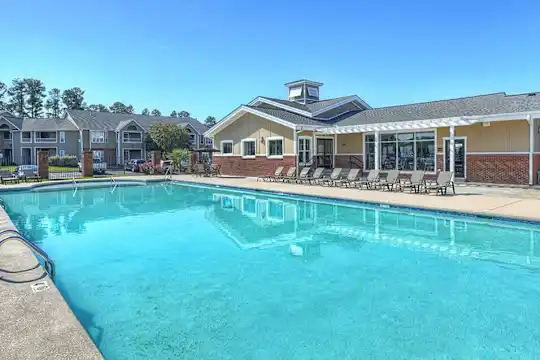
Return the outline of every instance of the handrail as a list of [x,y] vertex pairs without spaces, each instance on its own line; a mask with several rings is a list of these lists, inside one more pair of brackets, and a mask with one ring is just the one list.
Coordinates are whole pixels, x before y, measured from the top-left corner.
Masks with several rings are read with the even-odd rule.
[[47,253],[36,245],[30,242],[21,234],[16,230],[8,229],[9,230],[0,231],[0,235],[8,233],[13,233],[16,235],[9,236],[4,238],[0,240],[0,247],[9,240],[16,240],[26,246],[31,250],[40,258],[44,261],[45,266],[45,270],[50,277],[54,280],[55,274],[55,265],[53,260],[49,257]]
[[74,188],[73,198],[76,194],[78,189],[78,185],[75,179],[75,177],[73,174],[72,178],[73,190]]
[[172,181],[172,170],[171,172],[172,166],[169,166],[166,171],[165,175],[164,180]]
[[114,176],[111,175],[110,177],[112,189],[111,191],[111,195],[113,193],[117,186],[116,180],[115,180]]

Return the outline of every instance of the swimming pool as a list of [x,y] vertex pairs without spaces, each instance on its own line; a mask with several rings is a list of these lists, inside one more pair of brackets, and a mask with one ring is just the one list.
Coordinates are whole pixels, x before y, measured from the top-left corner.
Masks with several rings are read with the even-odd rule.
[[85,189],[49,192],[18,192],[3,195],[10,216],[19,229],[40,246],[55,260],[57,267],[56,284],[106,359],[505,359],[536,359],[540,357],[540,226],[530,224],[486,220],[442,214],[242,191],[181,185],[155,184],[107,189]]

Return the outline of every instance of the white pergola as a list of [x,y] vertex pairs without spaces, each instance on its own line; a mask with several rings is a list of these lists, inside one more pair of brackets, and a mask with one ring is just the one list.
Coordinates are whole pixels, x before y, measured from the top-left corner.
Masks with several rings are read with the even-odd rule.
[[455,171],[455,126],[465,126],[485,121],[482,117],[467,118],[463,117],[454,117],[452,118],[446,118],[426,120],[405,121],[401,122],[378,123],[346,126],[336,126],[316,129],[316,132],[323,134],[340,134],[363,133],[367,132],[374,133],[375,137],[375,169],[380,169],[379,148],[379,144],[380,132],[391,131],[416,130],[429,129],[443,127],[449,127],[449,159],[450,171]]

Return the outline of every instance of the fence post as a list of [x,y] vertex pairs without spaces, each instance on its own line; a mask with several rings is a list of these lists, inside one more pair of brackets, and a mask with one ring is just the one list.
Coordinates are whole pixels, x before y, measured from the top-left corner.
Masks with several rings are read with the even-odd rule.
[[91,151],[83,151],[82,156],[81,166],[82,168],[82,177],[93,177],[93,152]]
[[38,151],[37,155],[38,157],[37,165],[38,167],[38,174],[41,178],[42,179],[48,179],[49,177],[49,152],[47,151]]

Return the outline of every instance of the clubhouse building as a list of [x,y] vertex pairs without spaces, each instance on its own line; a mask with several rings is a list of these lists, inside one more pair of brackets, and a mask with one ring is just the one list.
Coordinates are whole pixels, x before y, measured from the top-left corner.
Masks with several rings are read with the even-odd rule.
[[442,170],[454,170],[456,180],[485,183],[537,185],[540,169],[540,93],[510,95],[498,93],[404,105],[374,108],[356,95],[329,99],[320,99],[321,82],[299,80],[285,84],[289,94],[286,100],[259,96],[246,105],[241,105],[205,133],[221,151],[214,156],[214,162],[222,165],[222,174],[254,176],[272,173],[277,166],[361,168],[365,171],[376,169],[383,171],[397,169],[404,173],[422,169],[433,175]]

